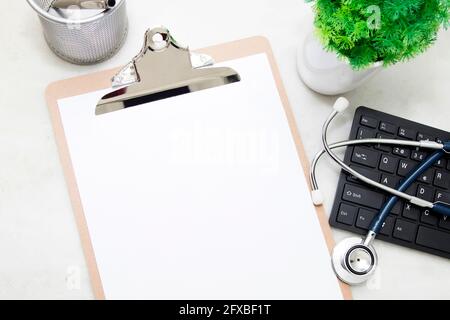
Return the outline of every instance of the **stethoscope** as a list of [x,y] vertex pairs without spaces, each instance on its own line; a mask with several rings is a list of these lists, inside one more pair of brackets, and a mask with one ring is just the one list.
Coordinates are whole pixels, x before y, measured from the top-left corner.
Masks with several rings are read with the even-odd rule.
[[[345,239],[336,245],[332,252],[332,264],[334,271],[339,279],[348,284],[353,285],[360,284],[368,280],[374,273],[378,263],[378,258],[373,243],[394,205],[401,198],[419,207],[426,208],[441,215],[450,216],[450,204],[439,202],[430,202],[405,193],[412,183],[446,154],[450,152],[450,141],[442,143],[431,141],[417,141],[386,139],[370,139],[350,140],[329,144],[327,138],[328,127],[335,117],[349,106],[348,100],[341,97],[335,103],[332,111],[325,122],[322,129],[322,140],[324,149],[317,153],[311,164],[310,179],[312,190],[311,194],[314,205],[319,206],[323,204],[323,198],[318,185],[315,173],[318,161],[326,152],[343,170],[371,186],[378,188],[391,194],[372,222],[365,238],[353,237]],[[372,144],[397,145],[430,149],[435,151],[415,168],[400,182],[398,188],[394,189],[370,179],[356,171],[346,164],[334,153],[333,149],[349,146],[360,145]]]

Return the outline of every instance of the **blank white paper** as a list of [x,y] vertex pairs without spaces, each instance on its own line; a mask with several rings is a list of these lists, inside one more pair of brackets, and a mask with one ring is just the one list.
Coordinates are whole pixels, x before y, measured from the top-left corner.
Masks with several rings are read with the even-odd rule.
[[237,70],[243,78],[241,82],[176,97],[95,117],[96,102],[109,90],[96,92],[61,100],[58,104],[81,198],[105,294],[108,299],[342,299],[342,294],[331,267],[330,258],[316,213],[309,196],[309,191],[267,57],[264,53],[223,63]]

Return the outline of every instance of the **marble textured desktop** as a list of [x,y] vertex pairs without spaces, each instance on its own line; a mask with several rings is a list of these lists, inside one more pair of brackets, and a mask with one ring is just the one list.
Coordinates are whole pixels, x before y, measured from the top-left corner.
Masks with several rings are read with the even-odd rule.
[[[85,263],[60,163],[44,96],[45,87],[53,81],[127,64],[140,48],[144,31],[149,27],[160,24],[168,26],[178,39],[195,49],[255,35],[265,35],[271,42],[308,156],[312,158],[320,142],[320,128],[335,98],[321,96],[312,92],[303,85],[296,72],[296,51],[302,39],[311,29],[312,14],[310,8],[300,0],[269,1],[228,1],[215,9],[209,0],[190,2],[176,0],[157,5],[153,2],[130,0],[128,4],[130,27],[128,39],[120,52],[110,60],[98,65],[81,67],[69,64],[56,57],[45,44],[37,17],[24,1],[10,1],[8,11],[0,11],[0,20],[9,28],[0,28],[0,40],[6,44],[0,52],[3,75],[1,79],[0,110],[0,248],[2,259],[0,266],[0,298],[41,299],[92,299],[92,295]],[[364,105],[449,131],[450,102],[448,69],[450,71],[450,32],[441,32],[435,46],[415,60],[386,69],[362,87],[346,95],[352,103],[352,109]],[[450,298],[450,261],[378,241],[377,246],[380,258],[379,275],[366,285],[353,289],[354,299],[415,298]],[[331,209],[339,171],[326,159],[321,166],[319,177],[325,196],[325,207]],[[332,137],[337,140],[347,138],[353,115],[350,111],[333,126]],[[334,231],[336,241],[349,235],[343,231]]]

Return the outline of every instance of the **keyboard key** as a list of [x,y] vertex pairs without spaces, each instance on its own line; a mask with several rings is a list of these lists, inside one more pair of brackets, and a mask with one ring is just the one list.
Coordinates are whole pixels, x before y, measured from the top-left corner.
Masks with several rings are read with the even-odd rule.
[[443,229],[450,230],[450,217],[446,216],[445,216],[441,217],[441,218],[439,222],[439,227]]
[[376,134],[376,132],[370,129],[364,127],[360,127],[357,134],[357,139],[366,139],[375,138]]
[[411,154],[411,159],[414,160],[421,162],[422,161],[426,158],[428,154],[426,152],[414,150]]
[[[392,147],[390,145],[382,144],[378,144],[374,147],[377,149],[386,152],[390,152],[392,151]],[[376,137],[378,139],[395,139],[393,138],[395,137],[384,134],[378,133]]]
[[434,176],[434,169],[429,169],[425,172],[420,176],[419,175],[418,181],[428,184],[431,184],[433,180]]
[[433,201],[433,199],[434,193],[433,195],[434,190],[430,187],[422,185],[419,185],[417,189],[416,196],[424,200],[429,201]]
[[437,225],[438,221],[438,217],[432,213],[431,214],[430,209],[423,209],[421,213],[421,217],[420,221],[426,224],[433,225],[433,226]]
[[[381,175],[379,172],[362,167],[354,165],[350,165],[350,167],[359,173],[367,177],[372,180],[379,182],[380,180]],[[347,176],[347,180],[357,182],[361,182],[360,180],[356,178],[352,175]]]
[[433,184],[438,187],[446,189],[449,189],[450,187],[450,174],[441,170],[436,170]]
[[344,203],[340,205],[340,208],[337,217],[337,221],[348,225],[353,225],[358,211],[358,208],[353,206],[348,205]]
[[439,168],[445,168],[446,163],[446,159],[441,158],[441,160],[440,158],[437,162],[436,160],[436,163],[433,165]]
[[412,150],[401,147],[393,147],[393,154],[398,155],[402,157],[409,158]]
[[398,215],[400,215],[403,209],[404,203],[404,201],[402,200],[398,200],[394,206],[391,210],[391,214]]
[[421,133],[419,132],[416,137],[417,141],[434,141],[434,138],[431,136],[424,133]]
[[406,193],[410,195],[411,195],[415,196],[417,192],[418,185],[415,183],[413,183],[410,187],[409,186],[405,192]]
[[356,226],[359,228],[363,229],[368,230],[373,219],[377,213],[377,212],[364,209],[361,208],[359,211],[358,218],[357,216]]
[[380,170],[390,173],[394,173],[396,171],[398,164],[398,159],[384,154],[381,157],[381,159],[379,167]]
[[402,216],[408,219],[415,220],[416,222],[419,218],[420,211],[418,207],[415,206],[410,203],[405,203],[403,210]]
[[384,132],[385,132],[392,134],[396,134],[397,132],[397,126],[394,125],[390,123],[382,121],[380,124],[379,129]]
[[380,209],[383,204],[384,200],[384,196],[382,194],[360,187],[348,184],[344,185],[344,191],[342,196],[344,200],[365,206],[376,209]]
[[417,244],[433,249],[439,250],[450,254],[450,233],[445,232],[433,229],[422,226],[420,226],[418,230],[416,242]]
[[395,176],[383,174],[380,181],[382,184],[392,188],[396,188],[400,181],[400,178]]
[[434,201],[436,202],[440,202],[450,204],[450,193],[437,190],[435,196]]
[[388,216],[383,224],[383,225],[380,231],[380,234],[388,236],[391,236],[394,226],[395,219],[393,217],[389,216]]
[[353,152],[352,161],[352,162],[374,168],[378,165],[379,156],[378,152],[371,150],[366,149],[359,147],[355,147]]
[[414,240],[416,233],[417,226],[414,223],[399,219],[397,219],[395,225],[394,229],[393,236],[398,239],[411,242]]
[[416,131],[409,129],[405,129],[407,128],[400,127],[398,131],[398,135],[403,138],[409,139],[413,140],[416,139]]
[[374,118],[367,116],[363,115],[361,118],[360,123],[362,125],[367,126],[371,128],[377,128],[378,124],[378,120]]
[[408,160],[400,160],[400,163],[397,172],[397,174],[404,177],[404,176],[408,175],[409,171],[410,173],[412,169],[416,167],[418,163],[414,161]]

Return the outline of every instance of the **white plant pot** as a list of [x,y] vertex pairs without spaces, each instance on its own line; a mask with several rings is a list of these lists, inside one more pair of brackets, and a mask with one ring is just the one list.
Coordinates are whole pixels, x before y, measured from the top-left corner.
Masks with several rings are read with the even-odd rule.
[[321,94],[328,95],[339,95],[350,91],[360,86],[368,80],[382,69],[382,62],[378,62],[365,69],[356,71],[351,68],[350,64],[346,61],[338,58],[336,54],[326,51],[321,44],[311,32],[299,47],[297,58],[297,66],[300,76],[305,84],[311,89]]

